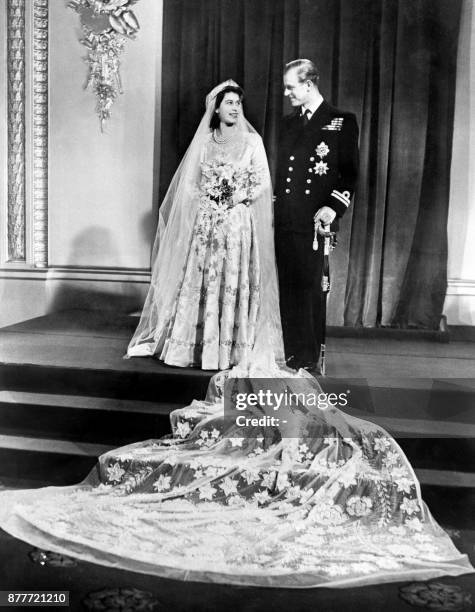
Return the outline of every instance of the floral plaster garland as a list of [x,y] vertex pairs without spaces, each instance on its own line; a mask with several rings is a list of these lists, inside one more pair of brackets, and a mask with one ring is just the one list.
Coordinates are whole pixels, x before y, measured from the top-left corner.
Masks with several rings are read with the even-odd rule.
[[81,41],[89,52],[85,60],[89,67],[89,74],[85,88],[91,87],[97,98],[96,111],[99,117],[102,132],[106,121],[111,118],[111,108],[119,94],[123,93],[120,72],[120,56],[123,52],[126,40],[135,37],[140,27],[137,19],[130,7],[139,0],[71,0],[68,6],[79,13],[84,37]]

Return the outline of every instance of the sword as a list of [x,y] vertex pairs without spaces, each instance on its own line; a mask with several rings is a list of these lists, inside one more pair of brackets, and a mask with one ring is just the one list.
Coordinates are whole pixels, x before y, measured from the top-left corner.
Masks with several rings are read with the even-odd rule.
[[321,284],[322,292],[322,301],[321,305],[322,319],[320,358],[320,371],[322,376],[326,376],[326,321],[327,301],[330,290],[330,277],[329,254],[335,248],[337,241],[335,232],[330,232],[330,225],[321,225],[319,221],[314,221],[314,233],[313,250],[318,251],[318,235],[324,236],[323,251],[323,263]]

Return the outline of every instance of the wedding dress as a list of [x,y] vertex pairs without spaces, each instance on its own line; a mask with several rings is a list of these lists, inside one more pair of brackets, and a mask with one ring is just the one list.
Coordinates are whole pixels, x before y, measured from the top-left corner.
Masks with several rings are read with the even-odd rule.
[[[212,200],[204,198],[199,206],[182,282],[178,292],[173,313],[167,326],[159,356],[166,364],[181,366],[197,366],[203,369],[224,370],[242,361],[246,353],[253,348],[259,301],[260,269],[258,244],[252,208],[254,204],[238,203],[229,208],[218,205]],[[201,165],[212,169],[219,163],[220,169],[236,171],[254,167],[265,159],[262,141],[257,135],[239,134],[228,143],[217,143],[211,135],[204,146]],[[201,192],[206,191],[207,181],[202,180]]]
[[[205,114],[189,148],[174,177],[160,209],[159,227],[153,253],[151,284],[137,329],[128,347],[127,357],[155,355],[167,364],[182,367],[196,366],[202,369],[223,370],[248,361],[250,352],[256,347],[258,319],[265,322],[265,332],[276,356],[283,362],[283,351],[280,345],[281,329],[278,311],[277,282],[274,258],[272,230],[272,190],[267,158],[261,138],[241,114],[237,123],[234,135],[227,141],[219,140],[209,126],[214,109],[216,95],[223,86],[237,84],[228,80],[208,94]],[[260,334],[262,339],[264,330],[261,325]]]
[[[466,555],[461,554],[433,518],[422,500],[419,483],[404,453],[388,433],[374,424],[353,417],[327,402],[318,405],[305,400],[323,394],[317,380],[304,371],[294,372],[280,365],[282,339],[278,324],[278,307],[272,246],[272,230],[268,204],[255,210],[255,233],[260,253],[260,303],[255,319],[254,346],[237,366],[212,378],[206,398],[171,413],[172,436],[136,443],[105,453],[84,482],[76,486],[0,492],[0,526],[11,534],[38,547],[104,565],[176,579],[272,587],[344,587],[405,580],[424,580],[444,575],[454,576],[474,571]],[[247,402],[239,414],[245,425],[238,424],[232,398],[244,391],[249,393],[264,383],[276,394],[296,393],[300,399],[289,411],[290,430],[272,422],[276,410],[265,403]],[[149,304],[153,326],[141,330],[154,345],[153,324],[172,319],[167,295],[158,306]],[[177,215],[186,224],[182,211],[173,207],[164,210],[162,232],[173,226],[170,215]],[[186,239],[191,243],[195,218],[191,221]],[[240,220],[248,226],[253,223],[248,215]]]

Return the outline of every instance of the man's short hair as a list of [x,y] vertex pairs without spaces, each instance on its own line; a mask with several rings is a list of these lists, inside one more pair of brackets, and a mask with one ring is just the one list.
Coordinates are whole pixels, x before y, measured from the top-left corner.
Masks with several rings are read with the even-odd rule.
[[285,69],[285,73],[292,69],[296,69],[298,77],[300,82],[303,82],[309,80],[317,86],[319,81],[319,73],[316,65],[311,60],[305,59],[296,59],[286,64]]

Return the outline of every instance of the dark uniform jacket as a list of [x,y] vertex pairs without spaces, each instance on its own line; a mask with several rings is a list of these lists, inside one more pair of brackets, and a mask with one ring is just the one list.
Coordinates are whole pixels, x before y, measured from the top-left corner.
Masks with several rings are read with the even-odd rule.
[[354,192],[358,171],[358,127],[354,114],[341,111],[323,101],[305,126],[303,122],[300,109],[283,118],[280,135],[276,187],[275,220],[276,232],[314,233],[313,215],[323,206],[329,206],[337,213],[336,221],[331,228],[337,230],[338,220],[346,211]]

